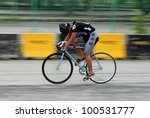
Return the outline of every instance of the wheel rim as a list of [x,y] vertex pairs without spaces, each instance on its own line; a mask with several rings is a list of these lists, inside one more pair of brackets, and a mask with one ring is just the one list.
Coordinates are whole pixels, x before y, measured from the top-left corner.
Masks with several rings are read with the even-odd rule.
[[71,77],[73,70],[73,66],[71,60],[66,56],[64,56],[63,60],[60,66],[59,65],[59,69],[58,66],[60,62],[60,58],[62,54],[63,53],[55,53],[49,56],[43,61],[42,68],[42,72],[46,80],[47,80],[52,83],[56,84],[60,84],[66,81]]
[[99,61],[98,61],[102,67],[98,68],[100,66],[96,66],[98,65],[96,60],[93,60],[94,56],[92,54],[92,62],[93,70],[95,74],[96,75],[90,78],[93,82],[100,84],[101,84],[105,83],[109,81],[115,76],[117,67],[116,64],[115,60],[114,59],[111,55],[108,54],[103,52],[100,52],[95,54]]

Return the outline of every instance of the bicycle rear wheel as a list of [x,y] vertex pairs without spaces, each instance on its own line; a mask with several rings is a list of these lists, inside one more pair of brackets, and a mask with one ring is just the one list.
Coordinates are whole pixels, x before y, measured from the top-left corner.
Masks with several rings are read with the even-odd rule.
[[100,84],[106,83],[107,82],[111,80],[114,76],[116,72],[117,67],[116,64],[115,59],[110,55],[104,52],[99,52],[95,54],[94,54],[91,56],[92,60],[92,65],[93,71],[95,74],[96,75],[90,78],[93,82]]
[[43,61],[42,68],[42,72],[46,80],[54,84],[60,84],[65,82],[71,77],[73,70],[73,66],[72,62],[65,54],[61,53],[55,53],[50,55]]

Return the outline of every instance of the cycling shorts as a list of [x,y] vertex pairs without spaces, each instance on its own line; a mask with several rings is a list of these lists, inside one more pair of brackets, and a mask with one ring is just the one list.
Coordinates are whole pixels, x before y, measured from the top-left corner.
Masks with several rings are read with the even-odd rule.
[[85,45],[84,53],[91,53],[96,43],[97,42],[99,37],[98,38],[98,33],[95,31],[91,33],[88,40]]

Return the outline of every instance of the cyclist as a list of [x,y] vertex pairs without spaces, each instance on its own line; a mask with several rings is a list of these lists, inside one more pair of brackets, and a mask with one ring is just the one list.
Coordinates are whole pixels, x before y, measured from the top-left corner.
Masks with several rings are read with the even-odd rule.
[[93,49],[99,38],[95,28],[90,24],[88,23],[76,21],[75,22],[74,20],[72,24],[67,23],[66,27],[68,32],[67,36],[65,37],[64,44],[65,44],[64,48],[67,49],[71,44],[75,46],[78,46],[79,44],[78,40],[83,40],[85,43],[84,54],[82,54],[82,52],[80,48],[75,48],[75,50],[79,58],[77,60],[79,63],[84,57],[87,63],[88,71],[88,75],[85,77],[89,78],[95,75],[92,69],[92,64],[91,53]]

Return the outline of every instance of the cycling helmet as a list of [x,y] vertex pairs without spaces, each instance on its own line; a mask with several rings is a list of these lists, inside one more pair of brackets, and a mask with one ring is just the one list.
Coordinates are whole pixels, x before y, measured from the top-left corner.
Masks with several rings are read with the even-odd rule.
[[64,24],[63,23],[59,25],[59,28],[61,33],[66,35],[68,32],[68,27],[72,26],[71,25],[70,23]]
[[62,34],[67,34],[68,32],[66,26],[66,24],[59,24],[59,29]]
[[72,25],[70,23],[67,23],[66,26],[68,30],[68,26],[69,27]]

